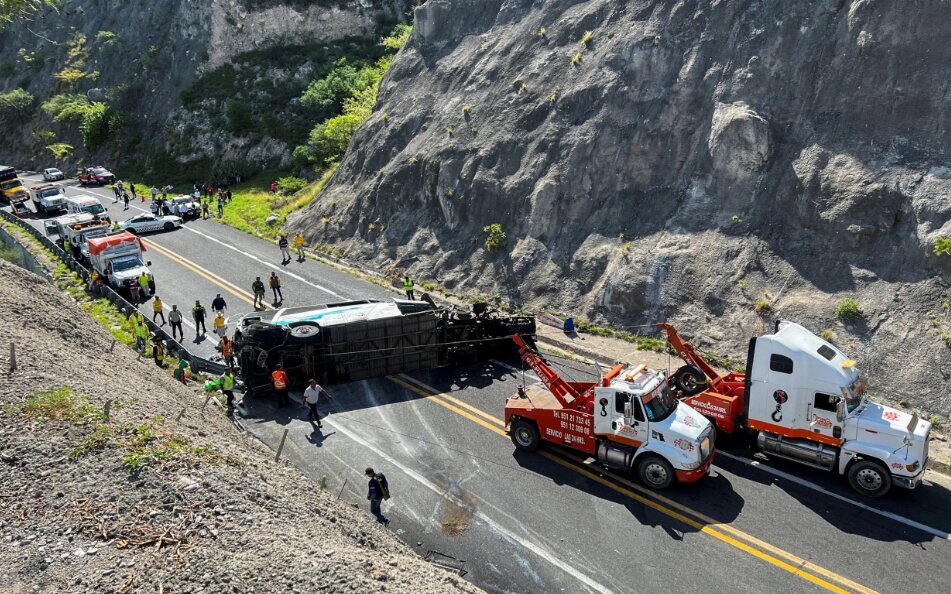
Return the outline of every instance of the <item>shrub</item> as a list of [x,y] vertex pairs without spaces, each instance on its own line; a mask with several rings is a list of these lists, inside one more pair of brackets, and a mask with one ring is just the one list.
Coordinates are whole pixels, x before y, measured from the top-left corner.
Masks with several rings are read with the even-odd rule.
[[282,177],[277,180],[277,185],[280,192],[284,194],[292,194],[297,192],[306,187],[308,183],[307,180],[298,177],[289,176],[285,177]]
[[391,31],[390,35],[382,39],[381,43],[383,46],[395,51],[399,50],[405,45],[409,38],[412,31],[411,25],[405,24],[399,24]]
[[471,112],[472,108],[471,104],[465,103],[462,107],[462,113],[465,115],[469,115]]
[[824,329],[819,333],[819,337],[826,341],[831,343],[835,340],[836,336],[833,330],[829,329]]
[[255,122],[252,113],[251,106],[244,100],[234,99],[227,102],[225,106],[225,114],[227,118],[227,127],[230,132],[237,134],[246,134],[255,130]]
[[60,94],[51,97],[41,105],[41,109],[56,123],[81,123],[86,113],[89,109],[91,104],[84,94]]
[[104,47],[112,47],[117,43],[119,39],[116,33],[110,31],[100,30],[96,36],[97,41]]
[[951,332],[947,333],[942,334],[941,338],[944,343],[948,346],[951,347]]
[[944,255],[951,254],[951,237],[943,236],[937,238],[934,242],[933,247],[933,251],[936,256],[940,256]]
[[495,223],[484,227],[484,231],[487,235],[484,246],[487,250],[491,251],[506,243],[507,237],[500,223]]
[[30,395],[20,409],[22,414],[28,417],[42,421],[53,420],[60,420],[76,424],[84,424],[91,421],[104,419],[104,413],[89,403],[86,397],[75,394],[73,390],[66,386],[58,387]]
[[45,62],[45,58],[37,52],[28,51],[24,48],[20,48],[17,53],[21,61],[29,68],[34,71],[39,71],[43,66]]
[[539,36],[543,38],[547,37],[547,31],[546,27],[542,26],[539,30]]
[[80,69],[71,67],[67,67],[53,74],[53,77],[63,82],[68,87],[75,86],[82,78],[86,76],[86,72]]
[[756,301],[754,307],[756,312],[760,314],[766,314],[772,310],[771,302],[765,297]]
[[74,151],[74,146],[67,143],[55,143],[45,146],[46,149],[51,152],[54,158],[59,161],[70,155]]
[[97,102],[91,104],[85,113],[80,124],[80,128],[83,138],[83,143],[86,148],[90,150],[94,150],[106,144],[110,139],[113,128],[113,114],[108,106],[105,103]]
[[843,321],[853,321],[861,318],[863,314],[859,302],[853,298],[845,298],[838,301],[835,307],[835,313],[838,318]]
[[8,92],[0,93],[0,121],[10,124],[14,124],[19,122],[34,109],[35,97],[24,89],[20,88],[16,88]]
[[580,45],[586,46],[592,42],[593,38],[593,33],[590,31],[586,31],[583,35],[580,41]]
[[582,55],[580,51],[579,52],[575,52],[571,57],[571,62],[572,66],[579,66],[582,61]]

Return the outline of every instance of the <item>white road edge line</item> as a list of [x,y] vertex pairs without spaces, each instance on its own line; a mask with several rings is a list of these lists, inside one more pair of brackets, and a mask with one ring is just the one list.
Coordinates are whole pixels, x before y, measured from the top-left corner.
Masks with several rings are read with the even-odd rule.
[[769,466],[757,460],[751,460],[718,450],[716,455],[725,457],[759,469],[783,479],[813,490],[864,510],[925,532],[946,540],[951,540],[951,534],[888,511],[877,509],[863,503],[833,492],[808,481]]
[[[207,239],[217,243],[257,262],[273,269],[281,272],[285,275],[326,293],[338,299],[345,299],[344,297],[333,291],[325,287],[309,281],[297,274],[289,271],[285,268],[275,265],[225,242],[202,232],[196,230],[184,224],[180,228],[199,235]],[[150,213],[152,211],[130,203],[130,208],[146,213]],[[101,196],[99,197],[108,200],[108,196],[104,198]],[[90,188],[83,188],[88,191]]]
[[[557,557],[535,544],[527,541],[510,532],[479,510],[474,515],[484,522],[503,538],[512,544],[521,546],[598,592],[605,594],[613,594],[613,590],[601,584]],[[464,502],[439,487],[412,469],[402,464],[362,438],[348,430],[341,425],[325,419],[324,422],[332,425],[340,432],[352,440],[378,455],[392,466],[399,468],[410,477],[437,495],[450,500],[459,505],[466,506]]]

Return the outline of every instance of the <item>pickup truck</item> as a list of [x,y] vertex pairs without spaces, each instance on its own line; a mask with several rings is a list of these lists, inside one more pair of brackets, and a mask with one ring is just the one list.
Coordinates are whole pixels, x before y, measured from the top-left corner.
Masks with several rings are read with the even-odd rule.
[[82,186],[93,185],[103,185],[115,183],[116,179],[115,175],[105,168],[101,166],[83,168],[78,177],[79,181]]
[[30,187],[33,202],[37,213],[44,214],[49,214],[64,211],[67,209],[65,191],[62,186],[55,184],[43,184]]

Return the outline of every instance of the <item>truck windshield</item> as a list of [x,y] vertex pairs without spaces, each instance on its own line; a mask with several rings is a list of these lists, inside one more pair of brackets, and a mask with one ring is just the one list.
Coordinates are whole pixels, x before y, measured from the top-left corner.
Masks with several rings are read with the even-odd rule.
[[41,198],[49,198],[58,196],[62,193],[57,189],[50,189],[41,191]]
[[93,174],[98,175],[103,175],[108,173],[107,169],[101,168],[95,168],[92,172]]
[[668,384],[666,382],[661,386],[648,394],[642,395],[641,398],[649,421],[654,422],[661,421],[669,416],[677,407],[677,400],[670,392]]
[[865,394],[866,380],[864,376],[860,376],[842,391],[845,392],[847,412],[851,413],[852,412],[861,405],[865,398]]
[[9,190],[21,186],[20,182],[17,180],[11,180],[9,181],[5,181],[0,184],[0,188],[3,190]]
[[136,268],[142,267],[142,264],[138,257],[128,257],[126,258],[116,259],[112,261],[112,267],[113,271],[119,272]]
[[89,204],[82,207],[82,211],[92,214],[99,214],[105,211],[104,207],[98,203],[92,203],[94,204]]

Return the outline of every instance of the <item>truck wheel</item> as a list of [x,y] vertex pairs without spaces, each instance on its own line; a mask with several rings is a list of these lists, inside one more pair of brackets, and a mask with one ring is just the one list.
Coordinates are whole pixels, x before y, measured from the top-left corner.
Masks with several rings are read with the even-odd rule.
[[861,494],[874,498],[883,496],[890,490],[892,483],[890,473],[878,462],[867,460],[859,460],[848,469],[848,480],[853,489]]
[[656,490],[663,490],[668,488],[673,482],[675,478],[674,470],[666,460],[656,455],[646,455],[638,463],[638,474],[642,482],[647,486]]
[[530,422],[519,420],[514,423],[511,430],[511,439],[517,449],[530,452],[536,451],[540,444],[540,438],[537,427]]
[[679,368],[674,374],[672,379],[674,384],[677,389],[683,392],[685,396],[691,396],[701,392],[706,388],[707,384],[706,378],[702,371],[693,365],[686,365]]

